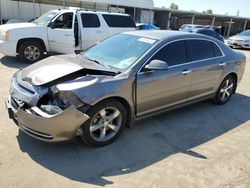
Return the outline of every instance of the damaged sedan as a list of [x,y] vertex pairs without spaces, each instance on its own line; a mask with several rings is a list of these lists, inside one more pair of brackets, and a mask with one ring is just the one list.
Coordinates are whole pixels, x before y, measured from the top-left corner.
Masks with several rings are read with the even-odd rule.
[[221,42],[210,37],[196,34],[171,31],[156,31],[139,31],[122,33],[107,39],[78,55],[66,55],[50,57],[16,72],[11,80],[10,93],[6,101],[9,117],[14,120],[21,130],[31,136],[43,141],[52,142],[71,140],[79,136],[88,144],[94,146],[103,146],[109,144],[118,138],[124,127],[129,126],[136,120],[183,106],[210,99],[217,104],[225,104],[235,92],[237,85],[242,78],[245,67],[246,59],[243,54],[232,50]]

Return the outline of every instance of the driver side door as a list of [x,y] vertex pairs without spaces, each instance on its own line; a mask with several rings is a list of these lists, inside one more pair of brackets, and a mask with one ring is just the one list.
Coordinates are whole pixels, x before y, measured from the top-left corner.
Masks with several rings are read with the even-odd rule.
[[168,63],[168,70],[158,70],[148,71],[144,70],[145,65],[138,74],[136,82],[137,88],[136,94],[137,104],[137,116],[141,116],[151,112],[174,106],[181,103],[186,102],[187,98],[188,91],[191,83],[191,77],[190,73],[189,66],[186,62],[186,56],[185,41],[179,41],[168,44],[159,50],[148,62],[148,63],[154,60],[160,60]]
[[52,22],[50,27],[48,27],[48,39],[50,50],[51,52],[64,53],[74,53],[75,49],[75,45],[74,28],[74,24],[75,17],[73,12],[68,12],[60,15]]

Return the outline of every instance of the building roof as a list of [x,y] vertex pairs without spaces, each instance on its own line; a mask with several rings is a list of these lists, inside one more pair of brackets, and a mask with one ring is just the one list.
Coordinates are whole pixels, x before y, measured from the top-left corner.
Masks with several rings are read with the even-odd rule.
[[149,9],[154,9],[154,4],[153,0],[79,0],[79,1],[95,3],[109,4],[121,6],[134,7]]
[[216,17],[228,18],[232,19],[230,18],[235,19],[243,19],[250,20],[250,18],[238,16],[230,15],[214,14],[204,14],[200,12],[195,11],[179,10],[173,10],[168,8],[154,7],[154,10],[157,11],[166,11],[178,14],[178,13],[181,14],[185,14],[196,15],[201,16]]

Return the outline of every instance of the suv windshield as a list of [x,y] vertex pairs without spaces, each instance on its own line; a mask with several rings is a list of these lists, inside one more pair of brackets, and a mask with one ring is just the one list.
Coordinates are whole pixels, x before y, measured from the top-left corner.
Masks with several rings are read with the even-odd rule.
[[241,36],[250,36],[250,31],[245,31],[238,34]]
[[151,47],[155,44],[156,40],[148,38],[137,36],[130,35],[126,34],[119,34],[109,38],[87,50],[84,54],[85,58],[98,62],[101,64],[106,65],[113,67],[117,69],[125,69],[132,65],[134,63]]
[[40,25],[44,25],[46,24],[57,15],[59,11],[57,11],[53,10],[55,11],[50,11],[44,14],[34,21],[34,23],[36,23]]

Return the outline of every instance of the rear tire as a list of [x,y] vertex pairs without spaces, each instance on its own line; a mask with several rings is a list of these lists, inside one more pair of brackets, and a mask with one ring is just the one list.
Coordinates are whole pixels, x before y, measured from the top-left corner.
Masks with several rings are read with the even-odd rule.
[[44,49],[40,43],[36,41],[27,41],[23,43],[22,43],[18,50],[19,56],[22,61],[30,63],[34,63],[44,58],[45,56],[44,51],[45,53]]
[[231,75],[229,75],[222,81],[218,89],[214,98],[213,97],[213,101],[215,104],[222,105],[226,103],[230,100],[231,97],[234,93],[236,89],[236,82],[235,78]]
[[90,118],[82,125],[83,134],[81,137],[83,141],[89,145],[96,147],[104,146],[109,144],[115,141],[120,135],[127,122],[127,113],[123,105],[119,102],[115,100],[108,100],[101,102],[96,105],[90,109],[87,113],[88,114]]

